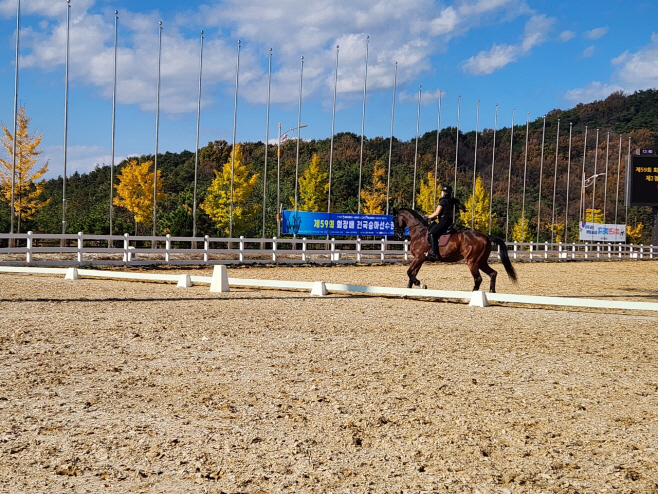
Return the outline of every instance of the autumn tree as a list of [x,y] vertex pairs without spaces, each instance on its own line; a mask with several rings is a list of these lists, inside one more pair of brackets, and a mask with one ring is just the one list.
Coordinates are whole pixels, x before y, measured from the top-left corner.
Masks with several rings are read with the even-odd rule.
[[436,209],[435,204],[435,198],[437,202],[440,197],[440,192],[437,192],[435,197],[435,181],[434,172],[428,172],[427,176],[427,180],[423,179],[420,185],[420,192],[417,197],[416,204],[417,208],[422,212],[426,214],[431,214]]
[[[29,125],[31,118],[26,115],[25,105],[21,106],[17,115],[16,140],[16,159],[14,177],[14,211],[18,219],[17,230],[20,234],[22,220],[31,219],[37,211],[45,206],[50,202],[51,198],[44,200],[40,198],[44,188],[44,181],[36,182],[48,170],[48,161],[36,171],[31,171],[37,162],[41,152],[37,149],[41,142],[42,135],[37,133],[29,134]],[[14,167],[14,135],[3,123],[2,128],[3,133],[0,138],[0,142],[7,152],[8,160],[0,159],[0,198],[10,204],[12,200],[12,171]]]
[[524,214],[517,221],[514,225],[512,231],[512,237],[514,241],[519,242],[527,242],[531,241],[531,237],[530,230],[527,218],[526,219]]
[[644,224],[640,222],[636,224],[634,228],[629,225],[626,226],[627,243],[638,244],[641,240],[643,234]]
[[[153,215],[153,200],[154,182],[155,172],[149,171],[154,161],[146,161],[141,163],[136,159],[131,159],[121,170],[117,177],[118,183],[114,185],[117,193],[113,201],[114,205],[124,207],[134,214],[135,226],[137,229],[137,223],[146,224],[152,221]],[[157,201],[163,200],[166,196],[162,191],[162,187],[161,170],[157,171]]]
[[598,209],[593,209],[587,208],[585,216],[585,222],[590,223],[595,223],[602,224],[604,221],[602,210]]
[[227,161],[223,166],[221,172],[215,169],[215,177],[208,189],[205,200],[200,206],[224,234],[228,235],[230,228],[231,194],[231,172],[233,159],[233,224],[237,226],[237,230],[244,230],[256,212],[256,208],[248,205],[248,200],[260,174],[254,174],[250,176],[251,168],[243,162],[242,146],[238,144]]
[[[460,212],[460,217],[465,226],[480,231],[487,231],[489,226],[490,197],[489,194],[483,186],[481,177],[478,175],[476,179],[475,188],[475,202],[472,194],[464,205],[466,209]],[[492,223],[496,216],[492,212]],[[475,206],[475,213],[473,213],[473,203]]]
[[[298,209],[302,211],[322,211],[327,203],[329,186],[328,181],[328,173],[323,171],[321,162],[318,154],[313,154],[310,164],[299,179],[299,200]],[[294,205],[294,197],[290,200]]]
[[371,185],[364,188],[361,192],[361,199],[363,202],[363,208],[362,210],[364,214],[383,214],[386,198],[386,185],[383,179],[385,169],[382,162],[378,160],[374,163],[372,180]]

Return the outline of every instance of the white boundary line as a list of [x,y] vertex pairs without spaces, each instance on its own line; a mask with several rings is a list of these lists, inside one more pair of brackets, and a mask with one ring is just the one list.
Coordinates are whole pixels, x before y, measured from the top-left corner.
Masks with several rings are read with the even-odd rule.
[[[416,289],[328,283],[323,283],[327,292],[339,292],[362,293],[377,295],[407,296],[428,298],[470,300],[472,305],[487,306],[489,301],[496,302],[537,305],[633,310],[658,311],[658,303],[615,300],[607,300],[565,297],[459,291]],[[67,268],[15,267],[0,266],[0,273],[58,274],[67,275],[72,270],[76,270],[78,276],[107,278],[175,282],[180,281],[181,277],[190,275],[138,273]],[[299,289],[312,290],[316,282],[303,282],[299,281],[228,278],[229,286],[264,288]],[[211,284],[212,276],[190,276],[191,283]]]

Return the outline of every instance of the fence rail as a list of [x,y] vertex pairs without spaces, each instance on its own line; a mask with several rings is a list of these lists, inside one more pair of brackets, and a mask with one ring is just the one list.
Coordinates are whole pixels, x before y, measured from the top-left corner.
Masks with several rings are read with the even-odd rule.
[[[302,263],[378,263],[408,261],[413,257],[409,250],[409,241],[383,239],[253,238],[173,237],[169,235],[157,237],[121,235],[49,234],[28,232],[24,234],[0,234],[0,265],[62,266],[105,265],[147,265],[158,264],[183,265]],[[658,259],[658,246],[609,243],[523,243],[514,242],[506,244],[511,258],[518,261],[641,260]],[[499,254],[494,250],[491,256],[495,261]]]

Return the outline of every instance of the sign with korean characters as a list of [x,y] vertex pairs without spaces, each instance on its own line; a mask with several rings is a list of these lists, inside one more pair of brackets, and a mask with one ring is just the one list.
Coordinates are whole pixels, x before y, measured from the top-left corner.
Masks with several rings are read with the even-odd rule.
[[373,236],[393,236],[393,215],[375,215],[340,213],[331,213],[283,210],[282,228],[284,234],[309,235],[320,235]]
[[658,156],[654,155],[641,155],[637,156],[632,156],[632,163],[629,175],[630,182],[629,193],[630,191],[629,205],[634,206],[658,206]]
[[585,241],[598,242],[596,241],[607,242],[626,242],[626,225],[604,224],[581,222],[579,234],[579,239]]

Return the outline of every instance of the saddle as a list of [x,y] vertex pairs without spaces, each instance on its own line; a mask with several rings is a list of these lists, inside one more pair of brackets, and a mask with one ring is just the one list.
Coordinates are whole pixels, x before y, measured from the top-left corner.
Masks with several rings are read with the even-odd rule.
[[[453,227],[455,226],[450,226],[446,232],[447,233],[445,233],[439,237],[439,241],[438,244],[440,248],[445,246],[448,242],[452,234],[457,233],[457,230]],[[430,242],[430,236],[428,232],[428,236],[427,238],[429,244]]]

